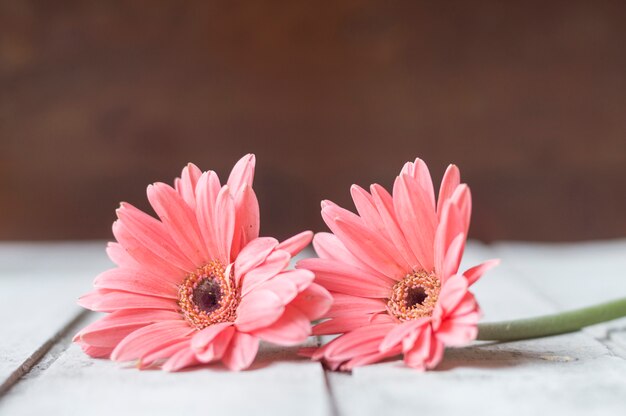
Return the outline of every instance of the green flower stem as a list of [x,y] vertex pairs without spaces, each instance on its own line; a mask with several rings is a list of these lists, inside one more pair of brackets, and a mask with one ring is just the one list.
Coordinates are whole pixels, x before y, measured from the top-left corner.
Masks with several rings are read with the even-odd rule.
[[482,323],[478,325],[478,340],[501,341],[510,341],[542,337],[555,335],[577,331],[585,327],[626,316],[626,297],[616,300],[592,306],[555,314],[523,319],[490,323]]

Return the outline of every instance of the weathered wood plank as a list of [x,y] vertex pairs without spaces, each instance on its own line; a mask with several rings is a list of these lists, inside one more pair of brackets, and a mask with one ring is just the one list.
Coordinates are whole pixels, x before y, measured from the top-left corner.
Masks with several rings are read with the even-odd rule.
[[[329,373],[329,382],[341,414],[354,415],[406,414],[409,410],[425,414],[474,414],[495,415],[528,414],[539,411],[543,414],[614,414],[626,407],[626,361],[612,353],[603,345],[584,332],[528,341],[505,343],[478,343],[471,347],[447,350],[445,360],[436,372],[420,373],[403,367],[400,362],[387,362],[354,370],[352,375]],[[486,247],[473,244],[468,247],[467,261],[473,261],[477,257],[483,259],[499,256],[503,258],[503,264],[485,277],[475,288],[487,320],[508,319],[558,311],[559,307],[538,288],[533,286],[520,274],[515,265],[516,250],[495,252]],[[535,271],[536,279],[550,280],[550,274],[540,269]],[[525,260],[531,264],[537,261],[535,252]]]
[[54,343],[64,329],[83,312],[76,304],[76,300],[80,294],[88,289],[95,274],[111,265],[104,252],[104,243],[91,243],[53,244],[0,244],[0,331],[2,338],[0,345],[0,393],[8,388],[32,366]]
[[[626,297],[626,240],[614,240],[572,244],[503,243],[495,245],[494,249],[507,258],[510,265],[518,271],[518,276],[526,281],[535,291],[543,296],[559,309],[568,309],[581,307],[621,297]],[[604,344],[615,353],[626,359],[626,318],[596,325],[583,330]]]

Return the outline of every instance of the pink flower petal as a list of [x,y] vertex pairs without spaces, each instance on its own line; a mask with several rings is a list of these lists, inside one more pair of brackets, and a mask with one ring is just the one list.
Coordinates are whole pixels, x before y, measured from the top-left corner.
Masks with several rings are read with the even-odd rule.
[[276,239],[268,237],[261,237],[255,239],[243,248],[235,261],[235,276],[237,284],[241,284],[241,279],[246,273],[262,264],[270,253],[275,249],[278,244]]
[[180,313],[174,311],[143,309],[132,309],[130,310],[121,310],[113,312],[104,316],[98,320],[90,324],[80,332],[83,333],[93,330],[128,325],[143,324],[145,325],[161,321],[182,320]]
[[313,335],[325,335],[345,333],[371,324],[372,318],[371,314],[358,314],[353,315],[345,315],[328,320],[318,324],[313,327]]
[[237,318],[235,322],[237,329],[243,332],[248,332],[271,325],[283,314],[285,307],[278,295],[273,292],[266,290],[257,290],[250,293],[242,298],[241,302],[237,310]]
[[436,224],[436,218],[434,210],[429,200],[429,196],[416,180],[406,175],[402,175],[394,182],[393,195],[395,213],[401,228],[412,250],[423,269],[429,271],[433,270],[434,262],[433,246]]
[[369,266],[359,260],[350,253],[343,244],[334,234],[325,232],[320,232],[314,235],[313,244],[315,251],[320,258],[341,261],[351,264],[362,269],[364,269]]
[[172,240],[162,223],[130,205],[126,203],[122,203],[117,213],[120,222],[133,237],[146,249],[180,269],[190,272],[194,272],[196,267],[193,262],[180,251],[178,247]]
[[397,320],[393,317],[386,313],[381,313],[377,314],[359,314],[345,315],[322,322],[314,327],[314,333],[317,335],[333,334],[349,332],[360,327],[382,324],[388,324],[397,325]]
[[392,285],[384,282],[373,276],[363,271],[341,262],[332,260],[311,258],[302,260],[298,263],[298,267],[310,270],[315,273],[316,281],[330,291],[372,298],[388,298],[391,291]]
[[347,315],[370,314],[384,312],[386,309],[386,301],[379,299],[366,298],[338,293],[333,293],[333,302],[331,307],[325,316],[328,317],[337,317]]
[[385,352],[390,350],[401,344],[403,340],[411,334],[417,333],[431,320],[428,318],[422,318],[414,320],[407,321],[397,325],[386,335],[380,346],[380,351]]
[[421,158],[416,158],[414,162],[405,164],[405,165],[401,173],[410,176],[415,179],[422,189],[423,189],[429,200],[433,209],[435,209],[435,199],[433,182],[428,168],[425,162]]
[[173,372],[178,371],[187,367],[194,366],[201,364],[199,360],[197,359],[193,350],[189,349],[183,348],[173,355],[166,361],[162,367],[164,371]]
[[282,242],[278,245],[277,249],[287,251],[292,257],[296,255],[310,244],[313,237],[313,231],[304,231]]
[[264,262],[248,272],[242,278],[242,295],[244,297],[252,291],[259,285],[268,280],[274,277],[286,268],[289,264],[291,257],[287,252],[281,250],[277,250],[268,255]]
[[453,321],[455,325],[463,325],[476,326],[482,317],[482,313],[479,308],[476,307],[476,311],[462,315],[455,315],[449,318],[443,322]]
[[183,350],[187,351],[191,348],[189,346],[190,342],[189,338],[184,340],[175,342],[170,345],[166,345],[151,352],[144,355],[139,359],[138,368],[143,369],[152,365],[158,360],[167,359],[178,353]]
[[290,306],[295,307],[305,315],[309,321],[318,319],[324,315],[328,310],[333,302],[333,299],[329,292],[320,285],[313,283],[298,295],[290,304]]
[[379,352],[379,347],[386,334],[396,325],[392,324],[378,324],[376,325],[371,325],[358,328],[339,337],[329,343],[326,347],[324,353],[325,358],[332,361],[342,361],[351,359],[357,356]]
[[126,250],[122,245],[116,242],[109,242],[107,245],[106,252],[110,260],[118,266],[126,268],[136,268],[140,267],[140,263],[133,258]]
[[277,276],[259,285],[254,291],[263,291],[267,290],[276,294],[284,306],[288,304],[299,294],[296,283],[279,273]]
[[460,184],[455,190],[451,198],[454,204],[458,206],[460,211],[463,225],[463,232],[468,235],[469,228],[472,208],[471,195],[469,187],[465,184]]
[[377,276],[380,280],[387,281],[390,279],[361,261],[348,251],[343,244],[335,235],[330,233],[320,232],[315,235],[313,242],[314,249],[320,258],[339,261],[351,265],[372,275]]
[[351,193],[356,207],[364,223],[369,229],[389,243],[387,249],[389,253],[393,258],[395,262],[405,269],[410,269],[412,266],[402,254],[398,247],[393,244],[393,241],[388,233],[386,225],[377,209],[376,205],[372,196],[363,189],[355,185],[351,186]]
[[82,296],[79,300],[79,305],[91,310],[101,312],[112,312],[117,310],[130,309],[154,309],[175,310],[179,309],[177,303],[171,299],[164,298],[117,291],[103,293],[96,291]]
[[230,322],[224,322],[211,325],[199,331],[194,334],[191,340],[191,347],[195,350],[200,350],[204,349],[223,331],[227,328],[234,325]]
[[404,361],[407,366],[423,371],[427,369],[425,363],[428,359],[431,353],[432,337],[432,331],[430,326],[424,326],[418,335],[415,341],[410,348],[407,349],[405,344],[403,347],[404,353]]
[[439,275],[441,281],[444,282],[451,276],[457,273],[462,257],[465,246],[465,236],[462,232],[453,240],[448,248],[447,252],[444,258],[443,267]]
[[153,323],[168,320],[181,320],[180,314],[173,311],[151,310],[120,310],[107,315],[95,322],[82,329],[76,336],[74,340],[79,340],[92,346],[107,347],[113,348],[127,335],[135,330]]
[[426,327],[426,330],[422,331],[418,339],[411,350],[404,352],[404,360],[407,365],[416,369],[421,370],[432,369],[440,362],[443,357],[444,346],[442,342],[435,337],[429,327]]
[[148,187],[147,194],[149,201],[170,235],[184,254],[196,265],[201,265],[206,262],[211,260],[204,245],[194,210],[188,205],[174,189],[167,185],[162,183],[156,183]]
[[[480,310],[473,294],[468,291],[463,298],[453,310],[448,314],[447,319],[453,319],[458,320],[461,322],[469,323],[470,322],[477,322],[477,320],[480,316]],[[476,319],[470,319],[469,321],[465,321],[465,317],[468,315],[476,315]]]
[[444,321],[436,332],[436,338],[447,346],[461,346],[466,345],[475,339],[478,333],[478,329],[476,325],[471,325],[459,324],[452,320]]
[[80,341],[86,344],[96,347],[113,348],[122,340],[131,333],[150,324],[126,324],[113,327],[108,327],[92,330],[85,328],[84,332],[79,337]]
[[107,270],[97,276],[94,281],[94,287],[104,289],[114,289],[129,292],[147,295],[151,295],[173,299],[178,299],[178,287],[170,282],[161,280],[156,276],[152,275],[136,270],[132,270],[121,268]]
[[352,185],[350,189],[351,195],[358,213],[361,218],[367,227],[378,232],[383,236],[387,237],[385,228],[381,227],[382,221],[373,201],[372,196],[364,189],[357,185]]
[[233,192],[238,192],[242,186],[246,185],[251,186],[253,185],[254,174],[256,161],[254,154],[247,154],[238,161],[233,168],[229,177],[227,184]]
[[112,352],[111,359],[115,361],[128,361],[140,358],[143,355],[154,351],[163,346],[170,345],[187,337],[195,330],[189,326],[189,324],[181,320],[164,321],[146,326],[133,332],[121,341]]
[[235,371],[240,371],[249,367],[253,362],[258,350],[259,345],[259,341],[257,337],[244,333],[236,332],[231,340],[230,347],[225,353],[222,358],[222,360],[229,369]]
[[[387,229],[375,204],[373,197],[364,189],[357,185],[352,185],[350,189],[351,193],[356,209],[364,223],[368,228],[389,241],[391,241],[389,237]],[[403,260],[401,260],[399,264],[403,264]]]
[[228,186],[223,186],[217,197],[213,225],[216,231],[218,254],[218,259],[224,264],[231,264],[231,250],[235,228],[236,215],[234,202],[229,190]]
[[463,274],[467,280],[469,285],[473,284],[487,271],[496,266],[500,263],[500,259],[494,259],[485,262],[479,265],[473,267],[465,271]]
[[195,193],[195,187],[202,173],[202,172],[197,166],[190,162],[182,171],[180,180],[177,184],[176,190],[186,203],[188,204],[190,208],[195,209],[196,204]]
[[162,279],[167,280],[175,284],[183,280],[189,272],[176,266],[147,249],[141,242],[134,238],[120,220],[114,222],[113,227],[113,233],[116,239],[127,253],[139,266],[132,266],[132,261],[126,261],[127,266],[122,267],[140,269],[158,276]]
[[436,270],[443,270],[443,265],[444,259],[453,240],[460,234],[467,236],[465,233],[466,227],[460,208],[452,199],[443,202],[443,209],[441,213],[441,220],[437,228],[435,237],[434,248]]
[[284,277],[289,279],[295,283],[297,287],[299,292],[303,291],[307,288],[314,282],[315,276],[313,272],[309,270],[305,269],[298,269],[294,270],[289,270],[281,272],[278,276]]
[[437,205],[437,212],[439,216],[439,219],[441,219],[441,215],[443,208],[443,203],[451,197],[454,191],[460,183],[460,173],[458,167],[452,164],[447,168],[441,183]]
[[410,247],[398,223],[395,212],[393,200],[392,196],[381,186],[376,183],[370,186],[374,202],[391,240],[399,252],[411,269],[417,269],[422,267]]
[[341,365],[341,370],[348,371],[353,369],[353,368],[379,362],[388,358],[393,357],[398,355],[402,353],[401,347],[397,347],[385,352],[376,352],[369,354],[365,354],[354,358]]
[[466,295],[468,288],[467,280],[462,275],[452,275],[443,285],[440,292],[436,308],[442,310],[442,316],[444,317],[452,312]]
[[367,228],[357,215],[347,215],[343,212],[348,212],[334,205],[328,205],[322,212],[322,216],[327,225],[351,253],[361,261],[382,274],[392,280],[397,280],[406,274],[406,270],[399,264],[395,260],[394,254],[395,248],[388,242]]
[[78,343],[82,350],[88,355],[93,358],[109,358],[113,348],[105,347],[98,347],[94,346],[78,341]]
[[281,317],[270,326],[260,328],[255,330],[253,334],[266,341],[279,345],[288,346],[300,344],[306,340],[311,334],[311,326],[308,318],[301,311],[294,307],[288,306]]
[[444,344],[435,337],[432,341],[430,352],[428,357],[425,362],[426,369],[430,370],[435,368],[439,364],[443,358],[444,354]]
[[216,335],[214,339],[208,344],[204,350],[195,350],[196,356],[198,360],[204,363],[209,363],[221,359],[224,354],[227,350],[230,344],[232,338],[236,331],[234,326],[229,325]]
[[231,256],[235,258],[239,253],[249,242],[258,237],[260,225],[260,216],[257,198],[253,190],[249,185],[245,185],[235,196],[234,203],[236,215],[235,228],[233,237],[233,241],[231,249]]
[[212,259],[219,258],[218,238],[218,234],[214,225],[215,221],[216,203],[221,187],[219,179],[216,173],[211,170],[202,174],[196,185],[196,219],[208,254]]

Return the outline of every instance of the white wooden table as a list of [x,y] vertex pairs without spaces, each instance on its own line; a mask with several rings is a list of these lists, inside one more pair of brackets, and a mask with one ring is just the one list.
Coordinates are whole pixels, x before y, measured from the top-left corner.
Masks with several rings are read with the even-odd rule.
[[[296,357],[295,350],[264,347],[251,370],[240,373],[227,372],[218,365],[172,374],[159,371],[140,371],[116,363],[88,358],[71,340],[73,334],[97,315],[84,312],[74,303],[79,295],[89,289],[93,276],[110,265],[104,254],[104,242],[49,244],[0,243],[0,415],[101,415],[120,414],[221,415],[242,414],[295,415],[472,415],[560,414],[573,415],[626,415],[626,319],[588,328],[582,332],[536,340],[496,344],[484,343],[447,351],[439,370],[423,374],[403,367],[400,362],[388,362],[357,369],[351,374],[326,372],[319,364]],[[474,286],[487,321],[526,317],[582,306],[626,295],[626,240],[617,241],[554,245],[503,243],[487,246],[477,243],[470,244],[464,260],[467,265],[498,256],[503,264]]]

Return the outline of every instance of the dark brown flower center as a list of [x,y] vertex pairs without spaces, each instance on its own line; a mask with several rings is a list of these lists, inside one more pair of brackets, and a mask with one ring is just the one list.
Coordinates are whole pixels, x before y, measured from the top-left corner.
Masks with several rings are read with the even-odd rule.
[[240,301],[240,290],[236,287],[232,268],[227,272],[223,265],[218,261],[213,261],[186,277],[184,281],[179,287],[179,299],[178,303],[185,318],[194,327],[201,329],[213,324],[224,322],[233,322],[236,318],[236,311]]
[[192,298],[193,303],[202,311],[209,314],[219,307],[220,300],[222,296],[221,288],[219,283],[215,278],[209,277],[200,281],[200,283],[193,289]]
[[406,297],[406,306],[411,309],[417,305],[423,305],[423,303],[428,296],[425,291],[423,287],[418,286],[416,287],[412,287],[407,290]]
[[437,301],[440,289],[440,281],[434,273],[429,273],[422,270],[408,275],[394,285],[387,304],[387,308],[392,315],[402,321],[411,320],[433,315],[432,314]]

